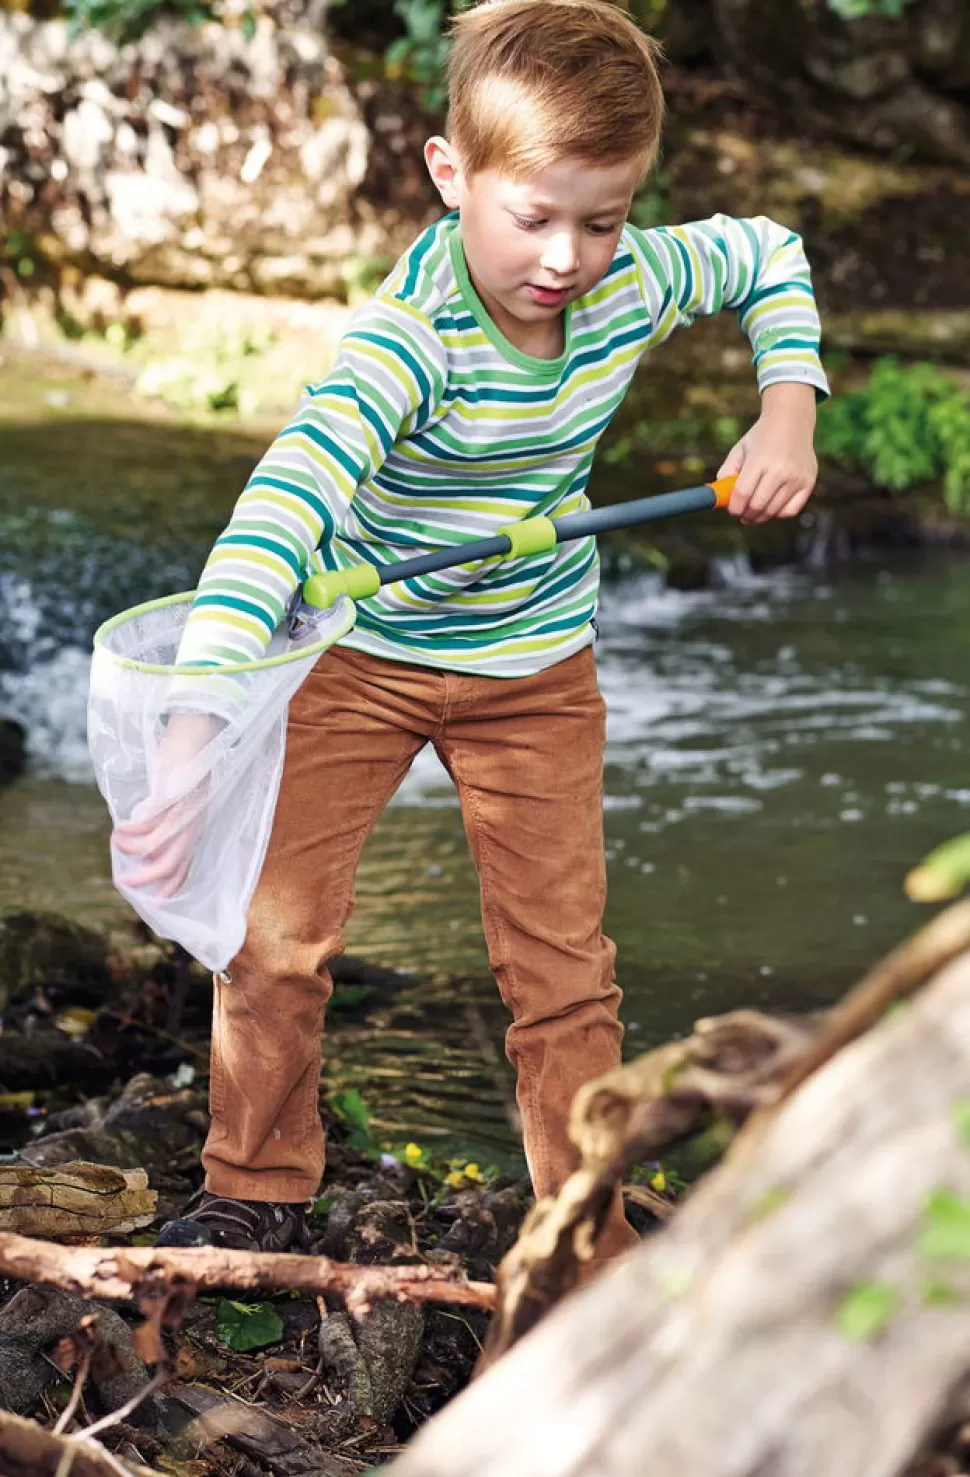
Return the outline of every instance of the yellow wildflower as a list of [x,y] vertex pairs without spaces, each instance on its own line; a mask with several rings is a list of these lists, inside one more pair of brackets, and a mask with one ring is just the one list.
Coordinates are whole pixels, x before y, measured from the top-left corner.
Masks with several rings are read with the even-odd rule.
[[[460,1188],[468,1184],[476,1184],[484,1182],[479,1164],[470,1161],[463,1166],[453,1168],[449,1174],[445,1176],[445,1183],[454,1188]],[[451,1161],[453,1165],[460,1165],[460,1161]]]
[[658,1170],[653,1176],[650,1181],[651,1187],[660,1192],[665,1191],[667,1184],[665,1175],[662,1170]]
[[410,1141],[405,1147],[404,1152],[404,1157],[407,1163],[411,1165],[419,1164],[423,1158],[424,1152],[420,1146]]

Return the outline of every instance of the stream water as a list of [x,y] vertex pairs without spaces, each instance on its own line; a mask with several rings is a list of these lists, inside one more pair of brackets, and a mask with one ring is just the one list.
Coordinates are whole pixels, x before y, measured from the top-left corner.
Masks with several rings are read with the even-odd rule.
[[[689,594],[666,589],[656,573],[615,574],[604,588],[598,655],[610,715],[607,766],[608,930],[616,940],[630,1054],[688,1029],[696,1017],[746,1004],[796,1012],[829,1003],[925,915],[900,892],[905,871],[935,844],[970,825],[970,571],[966,563],[913,556],[838,573],[752,575],[742,557],[722,560],[715,589]],[[0,793],[0,906],[48,907],[103,926],[128,918],[107,877],[105,809],[90,782],[83,731],[88,645],[94,624],[127,603],[192,583],[206,545],[237,489],[249,443],[150,425],[135,437],[131,423],[80,416],[83,403],[50,405],[51,383],[34,386],[34,415],[0,427],[0,714],[18,717],[30,731],[32,772]],[[336,1082],[360,1087],[380,1133],[503,1162],[516,1154],[507,1116],[510,1086],[501,1051],[505,1020],[490,982],[479,926],[477,890],[453,790],[434,759],[423,755],[365,851],[350,950],[413,975],[386,990],[335,1004],[327,1068]]]

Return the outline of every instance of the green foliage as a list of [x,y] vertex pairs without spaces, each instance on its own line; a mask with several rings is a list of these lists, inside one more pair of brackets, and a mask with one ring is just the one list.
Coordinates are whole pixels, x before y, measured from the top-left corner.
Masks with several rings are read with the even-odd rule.
[[683,469],[688,472],[702,472],[708,463],[706,457],[699,454],[699,448],[725,452],[741,437],[743,427],[735,416],[702,417],[694,415],[685,415],[671,420],[660,417],[639,420],[626,434],[618,436],[602,449],[601,460],[604,464],[621,468],[632,468],[644,457],[662,455],[679,460]]
[[341,276],[345,289],[348,303],[353,306],[364,301],[374,294],[394,265],[393,260],[382,255],[368,256],[351,256],[346,259],[341,271]]
[[268,1303],[249,1304],[228,1300],[220,1300],[217,1306],[216,1320],[218,1337],[232,1349],[240,1352],[262,1348],[279,1342],[284,1332],[283,1321],[273,1306]]
[[958,896],[970,882],[970,833],[965,833],[944,843],[938,847],[907,875],[904,881],[904,889],[908,897],[917,902],[938,902]]
[[970,1203],[949,1190],[943,1189],[934,1192],[928,1203],[926,1223],[919,1242],[919,1249],[922,1255],[932,1258],[970,1258]]
[[[64,0],[63,8],[71,24],[71,32],[75,35],[86,29],[98,29],[120,45],[137,39],[164,14],[173,15],[194,25],[215,18],[216,12],[207,0]],[[252,17],[248,16],[243,23],[247,29],[253,25]]]
[[961,1302],[961,1294],[951,1285],[943,1281],[935,1280],[927,1283],[923,1289],[922,1298],[924,1305],[931,1306],[952,1306]]
[[781,1185],[774,1185],[767,1188],[758,1198],[752,1208],[752,1218],[756,1220],[766,1219],[782,1208],[790,1198],[790,1189]]
[[857,19],[870,15],[879,15],[894,18],[900,18],[907,7],[917,0],[827,0],[829,8],[845,20]]
[[447,101],[446,67],[450,46],[447,27],[450,16],[468,8],[472,0],[419,0],[394,0],[393,11],[404,23],[405,35],[392,42],[385,52],[385,64],[390,74],[404,76],[418,85],[423,103],[432,111],[442,111]]
[[899,1295],[896,1289],[886,1284],[872,1282],[856,1284],[849,1290],[836,1312],[836,1326],[845,1337],[857,1342],[867,1341],[875,1336],[889,1321],[899,1304]]
[[951,1109],[951,1119],[958,1134],[966,1148],[970,1149],[970,1099],[960,1098],[953,1103]]
[[821,408],[817,442],[820,455],[867,476],[879,487],[899,492],[924,481],[941,479],[946,505],[954,512],[970,511],[970,393],[955,379],[928,363],[901,364],[892,356],[878,360],[866,385],[846,391]]
[[370,1113],[358,1089],[348,1088],[332,1095],[329,1100],[331,1108],[351,1131],[347,1140],[348,1146],[376,1158],[380,1155],[380,1147],[372,1134]]
[[670,185],[669,173],[660,165],[648,177],[641,185],[634,196],[628,218],[633,225],[644,230],[670,223],[669,199]]
[[139,376],[136,386],[139,393],[160,398],[181,411],[249,413],[255,408],[255,397],[242,386],[242,362],[265,352],[270,340],[257,335],[248,327],[226,326],[214,333],[210,330],[201,330],[187,341],[184,352],[149,362]]
[[30,234],[16,229],[5,236],[0,254],[0,262],[12,270],[20,280],[26,281],[32,277],[36,269],[35,249]]

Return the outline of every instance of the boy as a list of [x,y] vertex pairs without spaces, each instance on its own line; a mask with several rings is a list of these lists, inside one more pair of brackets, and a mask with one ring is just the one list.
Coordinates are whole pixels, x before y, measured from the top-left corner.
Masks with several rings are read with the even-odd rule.
[[[488,0],[457,20],[451,61],[449,135],[428,140],[425,160],[449,214],[422,234],[353,323],[331,374],[314,387],[254,473],[204,570],[179,660],[216,663],[259,657],[305,570],[385,561],[483,536],[525,516],[581,510],[596,442],[624,396],[641,353],[699,315],[734,306],[752,342],[764,412],[720,469],[739,474],[730,509],[746,523],[799,513],[814,485],[813,427],[816,392],[826,392],[809,271],[797,237],[768,221],[723,219],[643,232],[624,225],[634,191],[656,155],[663,106],[653,43],[608,0]],[[320,1033],[331,984],[325,963],[342,949],[360,848],[420,748],[431,741],[456,783],[479,879],[490,964],[514,1020],[507,1035],[535,1194],[554,1193],[574,1165],[565,1125],[575,1089],[620,1061],[613,945],[602,933],[605,875],[601,804],[604,715],[592,651],[598,561],[592,539],[512,562],[466,565],[385,589],[361,605],[355,630],[322,658],[291,704],[285,765],[275,825],[242,951],[216,983],[205,1187],[161,1238],[277,1250],[305,1246],[305,1207],[320,1185],[325,1151],[317,1107]],[[120,826],[115,840],[137,860],[131,883],[176,887],[189,858],[160,835]],[[636,1241],[618,1202],[596,1249],[605,1258]],[[191,746],[191,718],[169,724]]]

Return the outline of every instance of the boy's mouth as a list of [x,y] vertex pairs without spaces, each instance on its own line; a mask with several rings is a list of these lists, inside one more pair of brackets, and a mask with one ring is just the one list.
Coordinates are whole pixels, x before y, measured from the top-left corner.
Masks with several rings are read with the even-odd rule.
[[555,307],[563,305],[570,293],[570,289],[550,288],[527,282],[526,288],[533,301],[542,306]]

